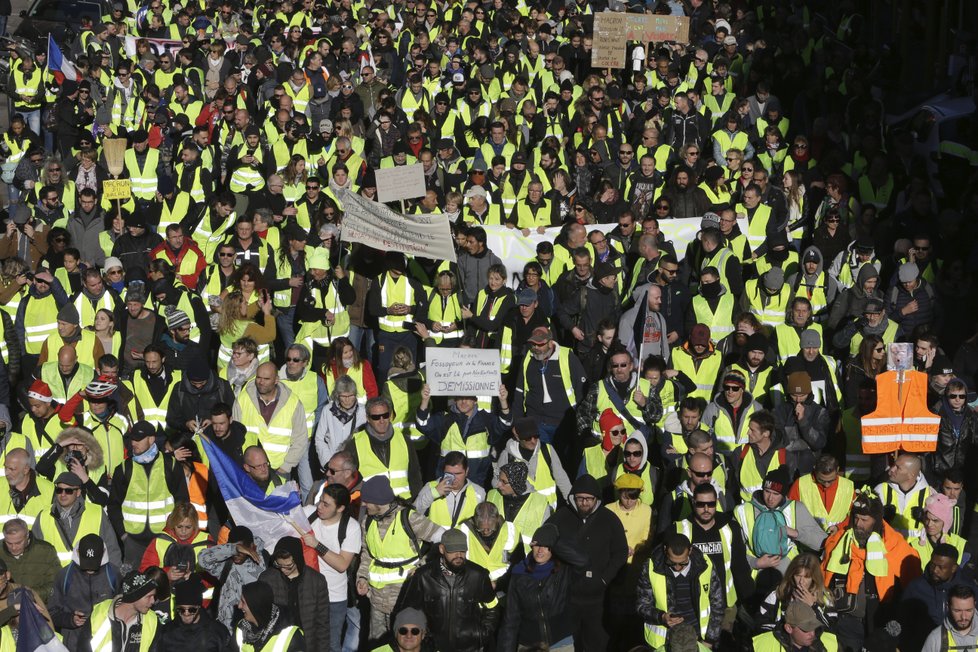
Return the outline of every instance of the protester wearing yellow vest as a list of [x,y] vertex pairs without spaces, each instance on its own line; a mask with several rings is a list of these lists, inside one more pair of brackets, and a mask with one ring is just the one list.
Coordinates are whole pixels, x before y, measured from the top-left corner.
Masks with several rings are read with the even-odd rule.
[[[646,566],[646,571],[640,574],[637,590],[637,611],[644,622],[646,643],[654,649],[661,649],[666,643],[670,629],[684,623],[692,623],[696,629],[699,639],[712,646],[719,640],[721,625],[726,607],[721,583],[711,561],[682,534],[670,533],[665,538],[663,544],[655,549]],[[675,595],[675,586],[684,584],[692,600],[688,610],[683,609],[674,600],[671,604],[667,596]]]
[[470,481],[468,474],[468,461],[464,452],[455,449],[446,455],[440,480],[430,482],[421,489],[414,503],[416,511],[426,515],[433,523],[446,528],[454,528],[474,515],[477,505],[485,500],[485,490]]
[[893,512],[889,524],[904,537],[918,537],[923,531],[923,523],[926,501],[934,492],[927,482],[922,470],[922,459],[914,454],[904,453],[897,457],[888,470],[888,481],[876,486],[875,493],[882,502],[885,511]]
[[[131,571],[123,580],[120,596],[99,603],[94,606],[90,618],[92,636],[91,641],[91,649],[95,652],[116,649],[128,649],[137,644],[139,652],[148,652],[155,647],[154,642],[160,630],[159,618],[152,608],[156,600],[156,583],[146,575],[137,571]],[[115,627],[114,623],[123,622],[123,627]],[[137,634],[139,638],[138,644],[131,642],[135,640]]]
[[549,517],[552,510],[546,498],[541,494],[531,491],[528,482],[528,465],[520,459],[499,466],[496,484],[497,488],[490,491],[485,502],[493,504],[503,519],[515,526],[524,547],[524,552],[529,553],[533,534]]
[[370,623],[370,638],[377,638],[388,631],[393,610],[402,586],[410,574],[420,563],[420,547],[422,541],[437,542],[443,532],[442,528],[396,499],[388,477],[376,476],[364,481],[361,491],[361,501],[368,516],[364,534],[364,549],[357,575],[356,587],[358,595],[369,596],[371,606]]
[[[0,485],[0,524],[19,518],[25,522],[28,528],[32,527],[38,515],[50,508],[55,488],[50,481],[38,475],[32,468],[33,460],[26,449],[16,448],[6,451],[4,463],[6,485]],[[14,501],[13,494],[18,494],[18,505]]]
[[710,328],[703,324],[695,324],[692,329],[686,344],[674,350],[672,356],[672,365],[675,370],[682,373],[695,384],[696,388],[688,395],[709,401],[713,398],[713,394],[722,366],[722,355],[712,346]]
[[[259,364],[254,382],[248,383],[235,400],[232,418],[244,425],[249,433],[255,435],[268,456],[272,469],[283,475],[288,475],[306,453],[309,445],[309,433],[307,427],[305,409],[297,394],[278,381],[278,371],[273,362]],[[262,413],[271,409],[270,416],[266,418]]]
[[99,505],[85,501],[83,494],[83,483],[73,472],[62,472],[54,481],[54,504],[51,508],[40,513],[31,528],[32,534],[36,539],[47,541],[54,547],[62,567],[67,566],[72,560],[73,554],[83,538],[89,535],[99,537],[103,543],[110,562],[118,566],[122,563],[121,553],[116,536],[107,517]]
[[855,496],[855,486],[851,480],[839,474],[839,465],[837,460],[829,454],[822,454],[816,461],[814,472],[799,477],[795,482],[789,494],[790,499],[798,500],[807,507],[813,517],[828,534],[834,533],[840,524],[848,518],[851,506]]
[[968,542],[960,536],[950,533],[953,520],[953,511],[956,501],[940,493],[934,493],[927,499],[923,521],[924,525],[922,533],[915,537],[908,537],[908,543],[919,555],[922,568],[926,567],[932,556],[935,546],[944,543],[952,546],[958,551],[958,560],[961,560]]
[[293,619],[284,617],[281,611],[273,605],[274,594],[272,588],[264,582],[254,581],[241,587],[243,615],[235,630],[236,645],[241,652],[299,652],[309,649],[306,645],[302,630],[298,627],[291,624]]
[[824,625],[817,617],[812,607],[799,600],[794,600],[788,605],[783,623],[779,624],[776,630],[758,635],[753,638],[753,652],[792,652],[796,650],[809,650],[813,652],[837,652],[840,646],[834,633],[824,631]]
[[397,416],[393,414],[393,406],[385,396],[369,399],[366,406],[367,422],[364,428],[354,433],[345,443],[344,449],[353,456],[360,473],[365,481],[379,475],[387,478],[395,494],[404,499],[409,499],[420,486],[420,472],[415,450],[402,430],[394,429],[392,421]]
[[508,441],[500,454],[497,463],[499,468],[513,460],[525,460],[528,470],[527,480],[529,486],[537,493],[545,497],[552,508],[556,508],[558,490],[565,501],[571,492],[571,482],[564,470],[553,446],[541,441],[536,418],[523,417],[513,424],[513,439]]

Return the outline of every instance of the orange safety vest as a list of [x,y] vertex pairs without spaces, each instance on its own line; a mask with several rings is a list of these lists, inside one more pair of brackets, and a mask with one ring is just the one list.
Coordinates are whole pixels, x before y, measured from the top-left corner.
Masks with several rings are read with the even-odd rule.
[[875,411],[862,417],[862,449],[864,453],[871,454],[887,453],[902,450],[909,452],[934,452],[937,446],[940,418],[927,408],[928,379],[926,373],[915,371],[905,371],[902,385],[897,381],[899,371],[887,371],[877,376],[877,407]]
[[194,470],[188,480],[188,492],[190,501],[198,515],[199,523],[199,529],[204,530],[208,527],[207,500],[207,493],[209,474],[209,470],[207,466],[198,462],[193,462]]

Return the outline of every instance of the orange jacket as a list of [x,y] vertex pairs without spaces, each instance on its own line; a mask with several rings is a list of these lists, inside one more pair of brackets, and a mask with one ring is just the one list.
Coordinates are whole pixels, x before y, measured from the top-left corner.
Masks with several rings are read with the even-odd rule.
[[[922,573],[919,555],[895,529],[885,522],[883,528],[883,538],[889,570],[887,577],[876,578],[877,591],[882,603],[895,599],[897,586],[905,586]],[[854,593],[862,579],[865,561],[865,551],[854,547],[851,551],[851,561],[847,578],[846,592]],[[823,557],[822,568],[826,587],[830,586],[834,574],[826,569],[833,550],[849,527],[849,519],[839,525],[839,529],[825,541],[825,553]]]

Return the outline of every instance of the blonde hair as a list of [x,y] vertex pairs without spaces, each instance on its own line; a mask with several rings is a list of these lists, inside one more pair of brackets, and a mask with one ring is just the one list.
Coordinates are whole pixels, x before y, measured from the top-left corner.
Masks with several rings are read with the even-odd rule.
[[241,309],[245,302],[243,294],[239,291],[233,291],[226,296],[221,306],[219,315],[217,332],[222,335],[233,332],[241,318]]

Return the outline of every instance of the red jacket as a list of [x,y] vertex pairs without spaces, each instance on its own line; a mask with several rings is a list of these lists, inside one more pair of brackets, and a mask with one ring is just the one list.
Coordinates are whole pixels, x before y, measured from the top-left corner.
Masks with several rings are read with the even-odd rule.
[[[168,261],[174,268],[176,275],[188,289],[195,290],[201,273],[207,264],[204,255],[195,242],[189,235],[185,235],[183,246],[175,255],[166,240],[155,247],[150,254],[151,259],[163,259]],[[184,260],[188,255],[193,254],[184,266]]]

